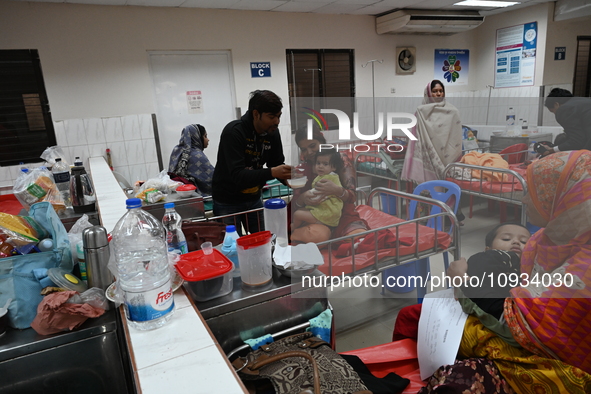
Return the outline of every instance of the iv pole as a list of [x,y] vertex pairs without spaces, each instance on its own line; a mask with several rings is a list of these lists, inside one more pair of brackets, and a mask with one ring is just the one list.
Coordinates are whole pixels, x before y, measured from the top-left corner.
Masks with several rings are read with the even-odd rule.
[[367,67],[371,62],[372,70],[372,91],[373,119],[373,132],[376,132],[376,127],[375,100],[375,81],[374,66],[375,62],[382,63],[383,63],[383,59],[381,60],[373,59],[362,65],[362,69],[363,68]]
[[323,70],[319,68],[314,68],[316,69],[304,69],[304,72],[311,71],[312,71],[312,108],[315,108],[315,102],[314,97],[315,99],[314,93],[315,95],[314,86],[314,76],[315,76],[314,72],[316,71],[320,72]]

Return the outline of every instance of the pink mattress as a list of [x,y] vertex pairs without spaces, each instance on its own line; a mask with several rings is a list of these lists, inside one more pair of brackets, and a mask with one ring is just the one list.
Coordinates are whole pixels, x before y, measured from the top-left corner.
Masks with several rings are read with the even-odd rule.
[[[419,236],[416,240],[416,227],[414,223],[410,223],[398,227],[400,242],[399,256],[410,255],[416,251],[417,241],[419,252],[433,248],[435,241],[435,230],[419,224]],[[371,229],[377,229],[405,221],[401,219],[365,205],[361,205],[356,208],[362,218],[367,221]],[[352,272],[352,256],[343,256],[343,252],[349,252],[351,243],[347,241],[339,252],[335,246],[332,247],[332,271],[331,275],[336,276],[343,274],[348,274]],[[377,256],[378,262],[388,257],[395,257],[397,253],[396,248],[396,227],[378,232],[379,246]],[[355,254],[355,269],[360,270],[373,264],[376,257],[373,238],[368,236],[365,243],[361,242],[357,250],[365,246],[368,251]],[[451,243],[451,235],[440,231],[437,234],[437,248],[446,249]],[[329,271],[329,253],[328,248],[322,248],[325,264],[319,267],[319,270],[328,275]]]

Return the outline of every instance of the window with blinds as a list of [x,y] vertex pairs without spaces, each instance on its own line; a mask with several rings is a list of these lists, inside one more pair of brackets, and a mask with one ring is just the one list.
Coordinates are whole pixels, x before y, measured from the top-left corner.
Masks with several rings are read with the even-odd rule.
[[573,86],[573,95],[579,97],[591,97],[591,58],[590,54],[591,42],[591,37],[578,37],[577,53],[576,58]]
[[38,50],[0,50],[0,165],[4,166],[41,161],[40,156],[47,147],[56,145],[55,134],[42,74]]
[[[291,117],[295,132],[298,128],[305,127],[308,118],[303,113],[303,107],[313,107],[317,110],[324,108],[340,109],[348,114],[351,121],[353,120],[355,88],[354,77],[354,49],[287,49],[286,54],[290,102],[298,104],[291,106]],[[338,122],[335,116],[327,116],[328,129],[338,129]]]

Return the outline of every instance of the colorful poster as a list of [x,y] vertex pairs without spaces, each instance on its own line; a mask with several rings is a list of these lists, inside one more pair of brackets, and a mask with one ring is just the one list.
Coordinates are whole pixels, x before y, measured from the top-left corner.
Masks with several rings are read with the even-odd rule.
[[469,65],[469,50],[449,49],[435,49],[434,64],[434,79],[445,81],[449,84],[456,85],[468,85]]
[[537,33],[537,21],[525,24],[501,29],[497,29],[496,45],[495,68],[495,88],[504,87],[509,87],[530,86],[534,85],[535,61],[536,55]]

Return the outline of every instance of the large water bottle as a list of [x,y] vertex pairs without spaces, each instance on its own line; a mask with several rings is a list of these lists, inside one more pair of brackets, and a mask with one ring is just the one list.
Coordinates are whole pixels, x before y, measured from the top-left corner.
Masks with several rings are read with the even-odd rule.
[[55,183],[62,196],[64,203],[66,207],[71,207],[70,188],[70,170],[68,165],[60,158],[56,158],[55,163],[52,168],[52,172]]
[[514,130],[516,122],[516,118],[515,113],[513,107],[509,107],[506,117],[507,133],[508,136],[514,135]]
[[174,203],[165,203],[164,205],[165,211],[162,223],[166,231],[166,240],[168,247],[168,252],[175,253],[180,255],[188,252],[188,248],[185,236],[182,231],[181,216],[176,212]]
[[222,246],[222,252],[234,265],[233,277],[240,277],[240,270],[238,257],[237,250],[237,245],[236,241],[239,237],[239,236],[234,225],[226,225],[226,232]]
[[129,325],[141,330],[148,330],[160,327],[167,323],[171,318],[175,309],[171,278],[167,257],[167,248],[164,228],[158,219],[141,208],[141,199],[133,198],[126,201],[128,211],[117,223],[112,233],[113,239],[113,250],[117,268],[118,278],[118,287],[123,291],[125,312]]

